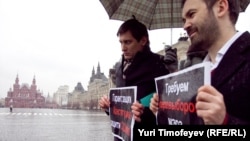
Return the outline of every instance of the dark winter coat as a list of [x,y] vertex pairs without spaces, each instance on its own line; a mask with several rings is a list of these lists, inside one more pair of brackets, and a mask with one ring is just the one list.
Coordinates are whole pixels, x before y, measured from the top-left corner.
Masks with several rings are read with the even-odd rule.
[[[137,53],[133,59],[132,63],[125,72],[126,77],[125,81],[122,76],[123,74],[123,63],[119,64],[118,68],[116,70],[116,86],[118,87],[133,86],[137,86],[137,101],[139,101],[143,98],[157,91],[156,90],[155,82],[154,78],[164,75],[169,74],[169,72],[166,68],[164,64],[163,59],[164,57],[158,54],[152,53],[148,47],[144,51],[140,52]],[[135,123],[135,127],[139,126],[140,125],[156,125],[156,118],[155,116],[149,108],[150,107],[145,107],[143,113],[141,117],[142,121],[140,123],[136,122]],[[122,62],[124,58],[122,56]]]
[[233,43],[226,53],[216,69],[213,71],[212,80],[212,84],[217,90],[223,94],[227,112],[229,116],[228,124],[250,124],[250,111],[249,113],[250,105],[250,36],[249,32],[245,32]]

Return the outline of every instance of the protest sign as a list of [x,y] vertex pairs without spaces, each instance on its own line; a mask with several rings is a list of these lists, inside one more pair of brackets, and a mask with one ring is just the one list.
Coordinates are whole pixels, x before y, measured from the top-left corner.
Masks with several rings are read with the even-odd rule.
[[131,111],[131,107],[134,102],[136,101],[136,97],[137,87],[135,86],[131,86],[131,87],[111,88],[110,91],[109,96],[111,105],[109,110],[111,123],[111,127],[113,135],[121,139],[121,140],[132,141],[133,137],[133,132],[134,120],[133,115]]
[[157,121],[158,125],[187,125],[196,124],[194,125],[204,124],[202,119],[197,116],[195,106],[195,102],[197,91],[199,87],[205,84],[210,84],[211,80],[210,67],[208,63],[201,63],[196,65],[195,65],[180,71],[166,75],[155,78],[156,87],[157,92],[159,95],[159,109],[157,113]]

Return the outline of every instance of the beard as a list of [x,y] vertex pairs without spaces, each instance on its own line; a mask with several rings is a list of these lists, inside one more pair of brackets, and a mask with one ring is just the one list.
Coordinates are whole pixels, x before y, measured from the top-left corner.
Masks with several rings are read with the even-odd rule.
[[201,51],[199,50],[208,51],[208,49],[212,47],[212,46],[217,40],[220,35],[219,26],[217,20],[211,10],[208,15],[207,20],[205,19],[201,22],[195,27],[191,27],[191,31],[196,31],[197,34],[195,36],[197,37],[193,37],[191,40],[191,44],[190,49],[193,50]]

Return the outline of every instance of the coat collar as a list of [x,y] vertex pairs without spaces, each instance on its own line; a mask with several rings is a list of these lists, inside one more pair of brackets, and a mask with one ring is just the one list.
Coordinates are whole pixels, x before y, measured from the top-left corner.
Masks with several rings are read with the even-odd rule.
[[233,76],[233,75],[247,60],[246,56],[250,55],[249,54],[250,48],[250,36],[249,32],[244,32],[231,46],[226,53],[218,66],[214,71],[213,73],[212,80],[212,85],[219,87],[222,84],[226,81],[231,77]]

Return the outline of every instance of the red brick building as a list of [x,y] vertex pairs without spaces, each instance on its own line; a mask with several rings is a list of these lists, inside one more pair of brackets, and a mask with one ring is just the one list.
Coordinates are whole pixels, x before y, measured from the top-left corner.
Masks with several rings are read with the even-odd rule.
[[30,87],[27,83],[23,83],[21,86],[19,83],[19,79],[17,74],[17,76],[15,82],[13,85],[13,91],[10,87],[10,89],[7,94],[7,96],[5,99],[5,107],[10,107],[11,105],[15,108],[44,108],[45,106],[45,98],[39,90],[37,90],[36,80],[34,76],[33,80],[31,85]]

